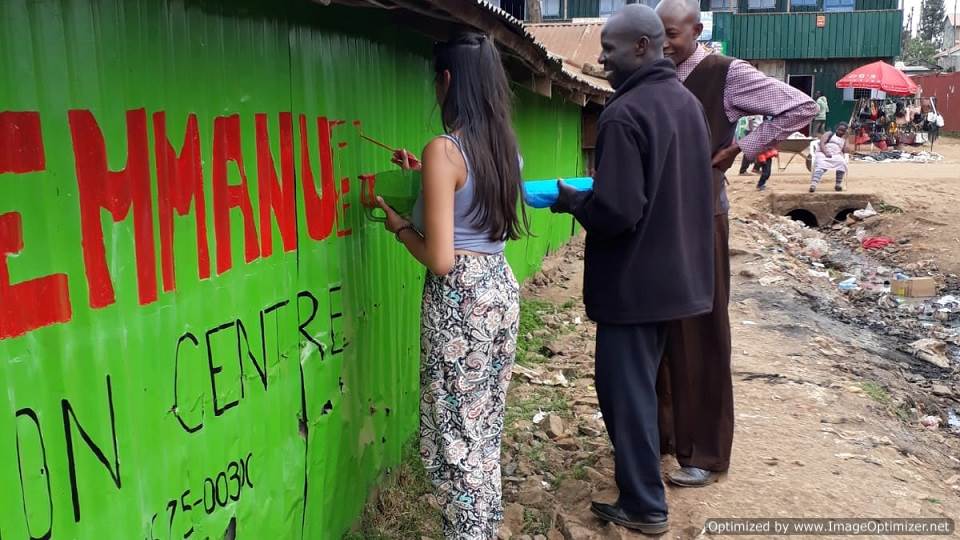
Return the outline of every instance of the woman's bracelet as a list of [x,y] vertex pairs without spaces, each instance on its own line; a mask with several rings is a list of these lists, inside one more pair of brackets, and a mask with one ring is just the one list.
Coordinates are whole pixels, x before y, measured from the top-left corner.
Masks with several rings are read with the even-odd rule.
[[400,237],[401,233],[406,230],[412,230],[416,231],[415,227],[410,223],[408,223],[398,229],[395,233],[396,240],[399,242],[402,242],[402,239]]

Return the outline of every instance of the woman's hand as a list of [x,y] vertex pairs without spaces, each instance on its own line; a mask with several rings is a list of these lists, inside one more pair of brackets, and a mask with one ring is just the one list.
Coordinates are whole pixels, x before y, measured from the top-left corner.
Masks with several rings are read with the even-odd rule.
[[420,171],[422,168],[422,163],[410,152],[404,149],[394,151],[392,162],[404,170],[409,170]]
[[384,224],[386,230],[394,234],[403,227],[411,223],[398,214],[386,203],[382,197],[377,196],[377,204],[386,213],[386,218]]

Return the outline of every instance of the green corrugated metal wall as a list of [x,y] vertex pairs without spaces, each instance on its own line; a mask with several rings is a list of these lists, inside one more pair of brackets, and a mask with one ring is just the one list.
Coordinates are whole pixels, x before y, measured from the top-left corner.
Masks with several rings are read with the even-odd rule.
[[853,102],[843,102],[843,91],[835,87],[836,81],[851,71],[863,65],[879,60],[875,58],[864,58],[860,59],[842,59],[826,61],[807,60],[795,61],[787,61],[786,66],[786,75],[814,75],[814,91],[819,90],[827,97],[830,108],[827,121],[829,126],[833,126],[840,122],[848,122],[853,106]]
[[[152,0],[1,0],[0,10],[0,280],[0,537],[91,540],[258,539],[336,540],[354,521],[380,471],[399,460],[400,448],[418,426],[418,312],[424,271],[378,223],[363,218],[359,175],[394,169],[385,151],[361,141],[351,121],[360,121],[369,135],[416,151],[439,130],[427,38],[398,26],[381,11],[323,7],[311,2]],[[527,177],[545,178],[580,174],[580,108],[519,91],[516,121]],[[572,220],[539,210],[531,216],[535,237],[509,244],[507,254],[519,278],[531,275],[543,254],[569,237]],[[198,186],[206,201],[188,198]]]
[[900,54],[902,11],[883,11],[826,13],[826,27],[816,28],[816,13],[736,15],[728,13],[715,13],[714,40],[728,42],[730,55],[740,58],[753,60],[774,59],[858,58],[891,58]]

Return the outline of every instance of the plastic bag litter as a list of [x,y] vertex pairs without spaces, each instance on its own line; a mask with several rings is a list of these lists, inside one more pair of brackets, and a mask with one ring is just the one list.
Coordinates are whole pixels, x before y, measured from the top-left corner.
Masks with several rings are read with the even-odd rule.
[[866,207],[863,209],[854,211],[853,214],[857,219],[862,220],[878,215],[878,214],[872,206],[872,204],[868,202]]
[[828,243],[824,240],[820,238],[806,238],[804,241],[804,245],[803,254],[813,259],[819,259],[830,253],[830,248]]
[[882,236],[878,236],[874,237],[866,237],[861,242],[861,246],[865,249],[869,250],[882,249],[895,242],[893,238]]
[[952,295],[947,295],[935,301],[936,304],[941,306],[948,307],[960,306],[960,299]]
[[839,283],[838,286],[841,291],[851,291],[859,289],[859,287],[857,283],[857,279],[855,277],[851,277]]

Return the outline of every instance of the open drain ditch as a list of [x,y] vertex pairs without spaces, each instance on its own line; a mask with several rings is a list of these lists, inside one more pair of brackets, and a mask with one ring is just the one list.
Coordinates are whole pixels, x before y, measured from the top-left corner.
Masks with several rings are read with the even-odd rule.
[[[845,325],[862,329],[846,335],[851,344],[869,341],[878,345],[863,349],[886,360],[885,369],[891,377],[909,384],[908,394],[912,402],[928,404],[921,408],[928,419],[935,413],[941,426],[950,433],[960,436],[960,379],[957,374],[960,363],[960,278],[942,273],[933,260],[921,264],[906,262],[906,248],[895,244],[884,250],[866,250],[861,247],[857,225],[818,228],[807,227],[797,210],[803,210],[820,219],[822,215],[829,215],[831,219],[847,208],[856,207],[846,199],[811,209],[793,207],[780,215],[791,219],[773,216],[753,222],[777,244],[764,264],[766,275],[759,279],[760,285],[793,281],[793,289],[814,312]],[[937,296],[922,298],[899,297],[891,293],[890,283],[898,277],[933,277],[938,285]]]
[[816,193],[771,193],[769,200],[771,213],[788,217],[805,225],[812,228],[826,227],[838,223],[842,223],[854,212],[865,207],[869,203],[875,205],[879,204],[879,198],[871,194],[836,192]]

